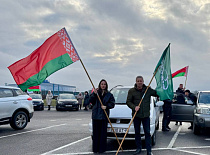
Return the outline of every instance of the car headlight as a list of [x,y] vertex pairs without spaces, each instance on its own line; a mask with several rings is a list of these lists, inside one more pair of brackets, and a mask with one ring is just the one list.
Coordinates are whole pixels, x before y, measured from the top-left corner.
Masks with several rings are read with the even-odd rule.
[[59,101],[58,100],[58,104],[63,104],[63,102]]
[[197,108],[196,111],[198,114],[209,114],[209,109],[207,108]]

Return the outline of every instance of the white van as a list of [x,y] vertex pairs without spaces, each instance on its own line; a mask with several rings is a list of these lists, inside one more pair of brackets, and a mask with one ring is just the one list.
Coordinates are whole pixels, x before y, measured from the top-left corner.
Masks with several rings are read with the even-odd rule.
[[[121,86],[117,86],[110,91],[113,95],[115,99],[115,106],[114,108],[110,110],[110,114],[109,117],[116,134],[119,140],[122,140],[129,126],[130,122],[132,118],[132,110],[126,105],[127,95],[130,88],[132,88],[131,86],[129,87]],[[150,104],[150,131],[152,139],[152,145],[155,145],[156,141],[156,132],[159,128],[159,120],[160,108],[163,104],[162,100],[158,102],[156,97],[151,97]],[[132,123],[129,130],[125,140],[135,140],[135,132],[133,123]],[[116,138],[109,123],[108,122],[107,134],[107,138],[110,139],[116,139]],[[145,138],[144,133],[143,126],[141,125],[141,137],[144,141]],[[92,122],[90,122],[89,125],[89,130],[92,134]]]

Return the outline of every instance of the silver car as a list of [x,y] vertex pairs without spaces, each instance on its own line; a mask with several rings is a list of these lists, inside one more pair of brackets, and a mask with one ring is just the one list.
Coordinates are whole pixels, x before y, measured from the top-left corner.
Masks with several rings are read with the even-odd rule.
[[199,91],[198,93],[198,97],[195,110],[194,111],[193,128],[193,130],[194,134],[198,134],[200,133],[200,129],[210,127],[210,91]]
[[[126,104],[127,96],[128,92],[131,87],[118,86],[118,87],[113,88],[111,91],[115,99],[115,103],[116,103],[114,108],[110,110],[110,115],[109,117],[113,127],[117,135],[118,139],[122,140],[124,136],[132,118],[132,111]],[[150,104],[150,131],[152,138],[152,144],[155,145],[156,141],[156,130],[158,130],[159,126],[159,122],[160,106],[162,106],[164,102],[160,101],[158,102],[156,97],[151,97]],[[125,140],[135,140],[135,132],[133,123],[132,123]],[[110,124],[108,124],[107,133],[107,138],[109,139],[113,139],[117,140],[111,128]],[[145,139],[143,127],[141,124],[141,139]],[[89,130],[92,135],[92,123],[93,122],[89,123]]]

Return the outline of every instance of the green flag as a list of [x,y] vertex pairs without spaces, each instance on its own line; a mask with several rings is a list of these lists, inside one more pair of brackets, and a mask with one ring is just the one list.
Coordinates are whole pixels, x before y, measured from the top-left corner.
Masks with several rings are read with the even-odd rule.
[[[173,97],[173,84],[171,72],[170,54],[170,42],[169,44],[165,50],[164,51],[155,69],[155,72],[156,72],[155,77],[157,85],[156,89],[157,93],[162,101],[168,99],[172,99]],[[157,70],[157,73],[156,71]]]

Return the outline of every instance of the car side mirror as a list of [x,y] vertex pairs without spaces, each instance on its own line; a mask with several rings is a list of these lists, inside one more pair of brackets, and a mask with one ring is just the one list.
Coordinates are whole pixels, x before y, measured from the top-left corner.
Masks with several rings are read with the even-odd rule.
[[157,103],[156,101],[156,106],[160,107],[163,106],[164,102],[162,101],[158,101]]

